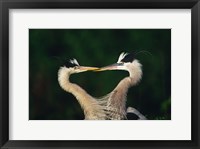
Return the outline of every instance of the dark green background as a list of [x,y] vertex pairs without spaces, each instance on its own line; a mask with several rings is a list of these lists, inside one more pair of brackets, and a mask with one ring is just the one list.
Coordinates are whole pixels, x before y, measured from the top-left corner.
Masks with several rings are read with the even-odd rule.
[[[79,104],[73,95],[62,90],[57,81],[57,73],[59,68],[63,62],[73,58],[77,59],[80,65],[89,66],[96,66],[100,67],[117,62],[117,60],[121,52],[141,51],[145,50],[151,53],[143,52],[136,55],[136,58],[140,61],[143,66],[143,77],[140,83],[136,86],[130,88],[127,97],[127,106],[131,106],[137,109],[149,119],[154,119],[158,120],[171,119],[171,29],[29,29],[29,120],[69,120],[84,119],[84,116]],[[122,78],[128,76],[128,72],[122,71],[105,71],[103,72],[87,72],[71,75],[70,80],[85,89],[90,95],[97,97],[103,96],[112,91]]]

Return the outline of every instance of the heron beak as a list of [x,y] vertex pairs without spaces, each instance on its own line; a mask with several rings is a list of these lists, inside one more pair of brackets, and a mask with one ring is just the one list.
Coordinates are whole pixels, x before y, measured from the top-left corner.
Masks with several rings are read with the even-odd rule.
[[103,67],[99,68],[93,71],[103,71],[110,70],[114,70],[118,69],[118,67],[122,64],[117,63],[116,63]]
[[97,67],[89,67],[85,66],[81,66],[78,68],[82,71],[90,71],[100,69]]

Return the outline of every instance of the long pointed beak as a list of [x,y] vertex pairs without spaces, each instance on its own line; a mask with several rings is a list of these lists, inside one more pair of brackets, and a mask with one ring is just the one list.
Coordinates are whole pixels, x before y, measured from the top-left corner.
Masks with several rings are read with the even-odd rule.
[[100,68],[93,71],[102,71],[111,70],[115,70],[119,68],[120,65],[121,67],[121,64],[120,63],[116,63],[103,67]]
[[98,70],[100,68],[96,67],[91,67],[85,66],[81,66],[78,68],[82,71],[87,71]]

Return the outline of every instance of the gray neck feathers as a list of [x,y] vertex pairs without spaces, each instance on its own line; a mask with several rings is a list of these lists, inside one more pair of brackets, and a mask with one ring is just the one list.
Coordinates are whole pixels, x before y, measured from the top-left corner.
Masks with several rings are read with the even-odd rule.
[[129,74],[130,82],[130,86],[136,85],[141,80],[142,76],[142,66],[139,62],[138,60],[134,60],[134,61],[130,67]]
[[61,67],[58,72],[58,81],[62,89],[63,89],[67,92],[69,92],[73,94],[76,98],[81,106],[83,110],[85,115],[85,119],[105,119],[105,115],[103,109],[99,104],[98,101],[97,101],[84,90],[79,86],[76,84],[70,82],[69,79],[71,72],[70,74],[70,70],[64,67]]
[[73,94],[77,99],[83,109],[87,109],[85,108],[93,101],[88,99],[92,99],[92,97],[84,90],[79,86],[75,84],[70,82],[69,80],[70,74],[69,70],[67,68],[61,67],[58,72],[58,81],[62,89],[63,89],[67,92],[69,92]]
[[142,75],[141,64],[136,60],[135,62],[130,65],[129,70],[129,77],[127,77],[120,81],[119,83],[113,91],[111,97],[109,101],[110,104],[108,104],[114,108],[118,109],[120,111],[118,111],[120,115],[120,119],[126,118],[126,97],[129,87],[130,87],[137,84],[141,79]]

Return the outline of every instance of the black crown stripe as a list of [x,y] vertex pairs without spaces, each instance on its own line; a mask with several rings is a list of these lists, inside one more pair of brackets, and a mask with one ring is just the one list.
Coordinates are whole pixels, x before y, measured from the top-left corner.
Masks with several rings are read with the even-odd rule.
[[132,62],[135,58],[135,54],[136,53],[132,52],[128,54],[120,61],[123,62]]

